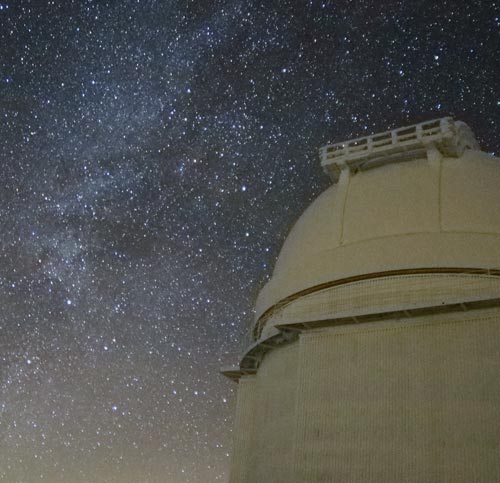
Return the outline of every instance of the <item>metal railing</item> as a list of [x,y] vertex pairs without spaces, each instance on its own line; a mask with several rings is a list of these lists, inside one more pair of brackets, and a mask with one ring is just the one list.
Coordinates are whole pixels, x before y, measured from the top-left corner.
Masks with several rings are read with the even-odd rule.
[[352,172],[363,170],[389,163],[421,157],[425,157],[428,149],[432,146],[439,150],[443,155],[457,157],[461,155],[465,149],[480,149],[471,130],[465,123],[453,120],[450,116],[388,131],[325,146],[319,149],[321,164],[323,168],[332,178],[336,182],[342,170],[347,168]]

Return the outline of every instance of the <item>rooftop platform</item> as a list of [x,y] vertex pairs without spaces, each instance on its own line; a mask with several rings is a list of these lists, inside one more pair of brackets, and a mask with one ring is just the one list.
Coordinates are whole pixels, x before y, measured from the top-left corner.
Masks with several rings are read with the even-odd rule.
[[320,149],[320,158],[323,169],[331,178],[334,183],[338,181],[341,171],[346,170],[352,173],[369,169],[388,164],[416,159],[429,157],[430,153],[438,153],[443,156],[452,157],[460,157],[466,149],[480,149],[472,131],[464,122],[454,120],[450,117],[445,117],[408,126],[334,144],[328,144]]

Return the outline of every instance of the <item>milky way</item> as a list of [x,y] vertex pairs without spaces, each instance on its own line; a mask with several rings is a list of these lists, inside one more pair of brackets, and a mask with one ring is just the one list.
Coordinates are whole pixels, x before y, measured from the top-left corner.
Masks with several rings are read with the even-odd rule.
[[228,473],[235,386],[218,374],[219,367],[235,362],[251,321],[255,294],[268,277],[287,230],[307,204],[328,185],[317,160],[317,148],[324,144],[448,114],[470,123],[484,150],[499,153],[500,97],[500,2],[491,1],[308,1],[0,0],[0,244],[0,480],[10,482],[225,482]]

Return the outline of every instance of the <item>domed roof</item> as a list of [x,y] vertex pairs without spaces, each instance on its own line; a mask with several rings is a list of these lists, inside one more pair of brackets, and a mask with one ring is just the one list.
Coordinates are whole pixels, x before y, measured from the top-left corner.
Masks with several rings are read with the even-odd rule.
[[500,159],[475,149],[469,149],[457,157],[443,156],[439,153],[399,162],[387,163],[366,171],[344,170],[338,182],[321,194],[295,223],[282,248],[271,279],[262,289],[257,300],[256,319],[273,306],[293,295],[338,280],[370,274],[408,269],[436,269],[453,268],[476,269],[500,269]]

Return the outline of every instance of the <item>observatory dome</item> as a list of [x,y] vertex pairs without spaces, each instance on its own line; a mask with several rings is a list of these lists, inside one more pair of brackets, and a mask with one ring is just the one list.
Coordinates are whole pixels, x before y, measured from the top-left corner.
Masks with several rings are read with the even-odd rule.
[[334,173],[336,182],[316,199],[296,222],[284,243],[272,277],[260,292],[256,306],[256,321],[276,305],[336,283],[353,281],[363,278],[372,279],[395,272],[401,274],[446,271],[468,272],[500,266],[500,159],[479,150],[474,140],[467,148],[452,156],[427,148],[418,156],[378,165],[369,169],[344,169],[342,174]]
[[328,481],[388,483],[434,481],[452,483],[487,483],[500,481],[499,452],[500,344],[500,159],[480,151],[471,131],[463,122],[443,118],[326,146],[320,150],[322,168],[332,177],[333,185],[318,197],[296,222],[284,243],[271,278],[258,295],[255,318],[238,365],[226,368],[221,372],[238,383],[238,390],[230,483],[313,483]]

